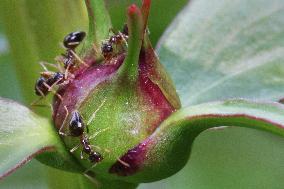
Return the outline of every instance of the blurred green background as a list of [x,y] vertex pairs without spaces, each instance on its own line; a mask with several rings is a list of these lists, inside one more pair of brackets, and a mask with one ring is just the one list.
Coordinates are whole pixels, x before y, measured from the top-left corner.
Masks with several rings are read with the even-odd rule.
[[[164,180],[154,183],[141,185],[140,189],[153,188],[185,188],[204,189],[221,188],[239,189],[241,188],[252,189],[256,188],[261,189],[273,188],[274,189],[283,189],[283,182],[284,174],[278,174],[283,173],[284,165],[279,163],[284,155],[283,146],[283,139],[266,133],[258,132],[261,134],[257,138],[252,130],[248,129],[231,128],[224,130],[220,130],[217,132],[207,131],[200,136],[195,142],[193,152],[189,164],[180,172],[176,175]],[[13,41],[13,45],[8,43],[7,35],[17,35],[17,28],[11,23],[8,25],[3,23],[8,20],[2,14],[0,21],[0,96],[16,100],[26,104],[35,98],[32,87],[29,98],[24,98],[22,92],[19,87],[21,82],[25,82],[23,77],[19,76],[19,70],[15,65],[15,60],[21,61],[12,56],[12,52],[24,50],[19,41]],[[74,15],[69,15],[63,18],[57,23],[52,23],[54,27],[39,29],[42,33],[38,36],[46,36],[45,40],[41,38],[33,40],[35,44],[46,41],[46,44],[55,44],[39,50],[30,62],[41,60],[52,62],[54,57],[63,50],[59,45],[63,36],[54,34],[57,29],[66,33],[80,29],[86,29],[86,14],[78,15],[79,10],[82,6],[80,1],[70,1],[70,7],[60,6],[74,11]],[[60,188],[60,176],[62,172],[47,167],[32,159],[32,163],[28,164],[0,183],[0,188],[35,188]],[[150,35],[153,44],[156,44],[163,32],[177,14],[187,2],[187,0],[171,1],[173,0],[153,0],[149,21]],[[134,2],[138,3],[141,1],[119,0],[107,0],[107,6],[111,16],[114,28],[119,30],[125,21],[125,14],[126,6]],[[53,6],[47,7],[43,10],[37,8],[38,0],[26,0],[34,6],[33,10],[38,11],[47,22],[51,16],[55,17],[59,15],[51,13]],[[44,25],[30,22],[31,30],[37,30]],[[27,18],[35,17],[34,12],[28,12]],[[41,3],[60,2],[62,1],[43,0]],[[66,178],[71,177],[77,177],[72,174],[65,174]],[[36,79],[38,73],[27,73],[33,74]],[[24,4],[25,0],[18,0]],[[22,62],[27,61],[23,57]],[[25,57],[25,53],[21,56]],[[24,63],[28,66],[28,62]]]

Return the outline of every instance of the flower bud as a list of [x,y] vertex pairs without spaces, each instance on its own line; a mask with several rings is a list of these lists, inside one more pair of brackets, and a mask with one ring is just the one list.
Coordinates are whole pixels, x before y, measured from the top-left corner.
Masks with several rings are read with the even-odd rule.
[[[162,121],[175,111],[180,108],[180,102],[171,80],[160,63],[147,37],[144,26],[146,21],[143,18],[139,8],[133,5],[128,8],[128,21],[127,23],[129,36],[123,33],[117,33],[105,40],[112,45],[113,50],[105,54],[103,49],[104,60],[95,59],[89,52],[96,52],[86,50],[87,53],[80,58],[85,62],[67,74],[72,75],[65,85],[61,86],[57,92],[61,97],[55,96],[53,107],[53,117],[56,128],[62,133],[62,138],[67,147],[79,161],[81,165],[89,171],[93,171],[101,177],[108,178],[132,175],[139,171],[139,165],[145,158],[142,154],[147,150],[140,146],[138,150],[136,146],[143,141],[155,131]],[[141,159],[137,158],[131,159],[134,152],[138,158],[137,153],[141,153]],[[120,41],[116,41],[113,37],[117,37]]]

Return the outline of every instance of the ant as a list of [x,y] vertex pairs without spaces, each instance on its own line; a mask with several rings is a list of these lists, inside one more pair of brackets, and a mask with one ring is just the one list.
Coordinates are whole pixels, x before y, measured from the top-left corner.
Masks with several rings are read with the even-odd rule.
[[85,131],[85,127],[87,131],[87,133],[89,132],[88,125],[92,122],[100,108],[102,107],[106,100],[104,100],[90,118],[86,125],[84,123],[81,116],[78,111],[74,111],[71,116],[71,119],[68,126],[69,130],[69,134],[66,134],[61,131],[62,130],[69,113],[68,114],[68,110],[66,106],[64,106],[66,113],[66,115],[61,127],[60,127],[59,131],[58,131],[60,135],[76,137],[80,137],[80,143],[70,150],[72,153],[79,148],[80,144],[82,145],[81,158],[82,160],[83,158],[83,153],[87,154],[89,156],[88,158],[91,163],[97,163],[101,161],[102,161],[103,157],[100,153],[95,151],[91,148],[92,146],[89,141],[90,139],[94,138],[98,134],[108,129],[109,128],[107,128],[95,133],[92,137],[88,137]]
[[75,58],[81,63],[85,65],[85,66],[89,66],[76,54],[75,50],[78,45],[83,41],[86,35],[87,34],[83,31],[78,31],[70,33],[64,37],[63,44],[66,49],[66,53],[64,54],[63,55],[64,59],[63,61],[64,67],[66,71],[65,75],[67,76],[68,70],[74,67],[75,65]]
[[[104,57],[104,58],[108,60],[109,59],[113,56],[113,52],[114,50],[113,46],[114,44],[117,48],[118,45],[122,45],[124,41],[127,47],[128,32],[128,28],[126,24],[125,24],[123,28],[122,32],[119,32],[111,36],[106,42],[102,43],[101,50]],[[109,30],[112,31],[114,33],[112,29]]]
[[128,34],[128,29],[127,24],[125,24],[122,30],[122,32],[118,32],[118,33],[110,37],[109,42],[116,45],[121,44],[124,42],[127,44]]
[[[58,132],[61,135],[65,136],[80,137],[80,143],[71,149],[70,152],[72,153],[75,151],[82,145],[81,158],[82,159],[84,158],[83,153],[87,154],[89,157],[88,156],[89,161],[95,165],[101,161],[103,160],[103,159],[102,155],[98,152],[93,150],[92,147],[99,149],[97,150],[101,150],[101,148],[97,146],[94,146],[90,144],[89,140],[94,138],[100,133],[105,131],[109,129],[108,127],[97,132],[92,135],[92,136],[88,137],[86,133],[89,133],[88,125],[95,119],[96,114],[104,104],[106,102],[106,98],[104,100],[91,116],[88,121],[86,125],[84,123],[82,117],[78,111],[73,111],[72,116],[71,114],[71,119],[68,126],[69,130],[68,134],[62,132],[62,130],[68,117],[69,113],[67,106],[64,106],[66,113],[65,119],[64,120]],[[130,165],[118,158],[116,159],[124,165],[129,167]],[[106,149],[104,149],[104,151],[110,153],[110,150]],[[84,172],[86,172],[92,168],[93,168],[93,166],[91,168],[87,169],[88,170]],[[86,132],[85,131],[86,128]]]
[[[35,94],[42,97],[48,96],[46,95],[51,91],[52,91],[53,86],[62,84],[66,81],[65,78],[64,74],[63,74],[60,72],[52,73],[54,72],[43,72],[42,71],[41,76],[36,82],[35,85]],[[62,100],[62,98],[60,95],[53,91],[58,97],[59,98]]]
[[[78,111],[74,111],[72,114],[71,119],[69,125],[70,136],[75,137],[80,137],[80,142],[82,146],[81,157],[82,160],[83,158],[83,152],[89,155],[89,161],[92,163],[97,163],[101,161],[102,161],[103,158],[101,154],[93,150],[92,151],[91,145],[89,141],[90,138],[88,138],[84,131],[86,126],[85,125],[82,120],[82,118]],[[78,145],[74,147],[74,148],[69,151],[72,152],[73,152],[80,146]],[[87,127],[87,131],[88,133],[88,129]]]

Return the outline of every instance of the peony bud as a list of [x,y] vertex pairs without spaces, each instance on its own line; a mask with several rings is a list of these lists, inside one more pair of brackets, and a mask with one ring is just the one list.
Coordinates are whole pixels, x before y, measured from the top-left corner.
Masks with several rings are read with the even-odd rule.
[[68,83],[60,87],[55,98],[53,106],[53,117],[55,125],[62,135],[63,141],[79,161],[81,165],[89,171],[93,171],[106,178],[129,175],[135,174],[139,170],[139,166],[144,160],[145,149],[141,146],[135,147],[153,133],[160,123],[175,111],[180,108],[180,102],[171,80],[160,63],[151,45],[145,32],[147,17],[144,10],[143,14],[135,5],[131,5],[128,9],[128,30],[124,29],[125,33],[117,33],[106,40],[107,45],[103,44],[102,53],[106,59],[101,61],[97,56],[89,53],[95,53],[99,50],[87,49],[85,54],[81,57],[83,64],[79,64],[81,60],[77,58],[74,65],[80,65],[71,69],[67,69],[69,77]]

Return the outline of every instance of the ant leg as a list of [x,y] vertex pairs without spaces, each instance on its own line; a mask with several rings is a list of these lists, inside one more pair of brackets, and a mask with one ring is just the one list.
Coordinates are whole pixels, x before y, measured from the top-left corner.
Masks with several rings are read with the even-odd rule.
[[75,58],[82,64],[87,67],[89,67],[89,65],[84,62],[74,51],[70,49],[70,51]]
[[123,34],[120,32],[117,33],[122,37],[123,41],[125,44],[128,49],[128,44],[127,40],[124,35],[125,34]]
[[[116,160],[122,164],[127,167],[130,167],[130,165],[124,161],[119,158],[116,158]],[[90,146],[92,147],[98,150],[98,151],[102,151],[102,150],[99,146],[93,145]],[[111,153],[111,150],[107,149],[102,149],[107,153]]]
[[62,124],[58,132],[60,135],[65,136],[69,136],[67,134],[62,132],[62,130],[65,124],[69,114],[69,112],[66,105],[65,107],[64,105],[64,108],[66,112],[66,114]]
[[51,91],[55,85],[56,86],[62,79],[63,81],[62,77],[61,79],[59,79],[50,86],[49,87],[49,91]]
[[45,71],[49,71],[46,67],[43,62],[39,62],[39,63]]
[[72,153],[77,150],[80,146],[80,143],[78,144],[69,151]]
[[66,69],[65,70],[64,76],[66,76],[63,78],[67,79],[68,77],[69,71],[69,67],[70,69],[71,64],[68,64]]
[[103,101],[91,116],[88,121],[87,123],[87,127],[95,118],[96,114],[104,104],[106,100],[106,97]]
[[48,104],[38,104],[39,102],[45,98],[45,96],[43,92],[36,86],[36,90],[40,93],[40,97],[32,102],[30,105],[31,106],[37,106],[41,107],[39,106],[44,107],[51,106],[52,108],[52,105],[51,104],[47,105]]
[[94,43],[92,46],[95,53],[95,54],[99,54],[100,51],[98,49]]
[[[51,86],[50,87],[47,83],[43,82],[44,86],[49,89],[47,90],[51,92],[58,97],[62,102],[63,100],[62,96],[52,89]],[[53,85],[52,84],[52,86],[53,86]]]
[[59,70],[58,66],[55,65],[51,63],[45,62],[39,62],[39,63],[45,71],[49,71],[46,66],[49,66]]
[[49,78],[50,77],[54,74],[56,73],[52,71],[47,71],[49,70],[42,72],[40,72],[40,75],[45,78]]
[[63,61],[62,56],[57,56],[55,59],[55,60],[57,64],[57,66],[60,72],[63,73],[65,69],[64,70],[64,65]]
[[36,90],[39,92],[40,96],[39,98],[34,101],[29,105],[33,106],[37,106],[39,101],[42,101],[40,100],[44,99],[45,95],[43,93],[40,89],[40,87],[39,89],[36,85]]
[[83,152],[84,151],[81,151],[80,156],[81,159],[84,159]]

